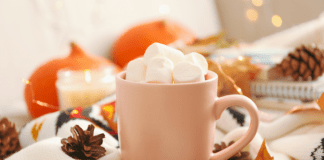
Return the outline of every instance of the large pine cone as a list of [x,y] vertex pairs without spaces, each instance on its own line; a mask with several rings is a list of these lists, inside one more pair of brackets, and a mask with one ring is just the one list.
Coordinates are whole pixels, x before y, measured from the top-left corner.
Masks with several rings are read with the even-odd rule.
[[103,143],[103,139],[105,136],[103,133],[95,136],[93,136],[94,130],[94,125],[89,125],[86,131],[83,131],[82,128],[78,125],[75,126],[70,129],[73,135],[73,139],[71,136],[67,138],[62,139],[61,142],[63,145],[61,148],[66,154],[73,158],[78,159],[96,160],[105,155],[106,150],[100,145]]
[[324,73],[324,52],[321,48],[320,50],[316,45],[300,45],[302,46],[296,48],[294,51],[289,53],[288,56],[283,59],[281,63],[277,65],[274,69],[281,75],[285,77],[290,76],[296,81],[299,80],[307,81],[308,80],[315,80]]
[[19,141],[18,134],[15,127],[15,124],[11,123],[7,118],[4,118],[0,119],[0,160],[1,160],[20,150],[21,148]]
[[[245,151],[241,151],[237,153],[227,160],[252,160],[252,159],[249,152]],[[234,143],[234,141],[232,141],[227,145],[223,142],[222,141],[220,145],[218,144],[216,144],[214,145],[215,149],[214,148],[213,153],[216,153],[226,148]]]

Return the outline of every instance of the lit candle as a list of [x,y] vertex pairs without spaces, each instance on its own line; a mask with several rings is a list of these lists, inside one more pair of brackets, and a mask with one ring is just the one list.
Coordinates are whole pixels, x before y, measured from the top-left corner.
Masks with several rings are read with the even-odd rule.
[[113,70],[112,68],[107,68],[105,69],[89,70],[89,69],[82,71],[60,70],[58,73],[58,79],[56,83],[58,94],[60,109],[65,109],[73,107],[88,107],[104,98],[114,92],[116,88],[115,85],[115,78],[112,74]]

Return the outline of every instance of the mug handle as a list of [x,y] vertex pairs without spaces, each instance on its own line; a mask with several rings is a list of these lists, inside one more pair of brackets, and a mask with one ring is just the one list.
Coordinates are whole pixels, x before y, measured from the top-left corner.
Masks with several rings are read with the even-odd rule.
[[259,118],[258,111],[257,107],[253,101],[247,97],[242,95],[229,95],[223,97],[217,98],[214,104],[214,108],[213,112],[216,119],[216,120],[220,118],[222,112],[227,108],[231,106],[235,106],[236,105],[244,107],[249,113],[251,118],[251,122],[248,131],[237,141],[233,144],[221,151],[216,153],[212,153],[211,156],[210,160],[226,160],[230,158],[230,157],[238,152],[246,146],[253,139],[257,131],[259,123]]

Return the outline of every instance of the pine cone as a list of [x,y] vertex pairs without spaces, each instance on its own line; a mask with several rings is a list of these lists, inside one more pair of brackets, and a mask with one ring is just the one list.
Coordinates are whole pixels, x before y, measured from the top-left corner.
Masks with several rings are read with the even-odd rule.
[[304,81],[311,79],[311,80],[315,80],[324,73],[324,50],[320,49],[315,45],[300,45],[302,46],[296,48],[295,51],[289,53],[288,56],[283,59],[281,63],[276,65],[275,70],[281,75],[285,77],[290,76],[296,81],[300,79]]
[[4,118],[0,119],[0,160],[1,160],[20,150],[21,148],[19,141],[18,134],[15,127],[15,124],[10,122],[7,118]]
[[86,131],[83,131],[81,127],[78,125],[75,126],[70,129],[73,135],[73,139],[71,136],[67,138],[62,139],[61,142],[63,145],[61,148],[66,154],[73,158],[78,159],[96,160],[105,155],[106,150],[101,145],[105,136],[103,133],[95,136],[93,136],[94,129],[94,125],[89,125]]
[[[250,156],[250,153],[246,151],[241,151],[237,153],[227,160],[252,160]],[[215,149],[214,148],[213,153],[216,153],[226,148],[234,143],[234,141],[231,141],[228,145],[227,147],[226,144],[223,142],[221,142],[221,145],[217,144],[214,145]]]

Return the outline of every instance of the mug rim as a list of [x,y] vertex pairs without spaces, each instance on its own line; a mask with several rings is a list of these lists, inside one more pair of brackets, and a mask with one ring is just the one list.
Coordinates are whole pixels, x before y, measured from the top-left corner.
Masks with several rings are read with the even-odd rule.
[[135,84],[140,85],[144,85],[161,86],[175,86],[192,85],[199,85],[203,84],[210,83],[218,79],[218,75],[214,72],[209,70],[207,71],[207,75],[209,75],[212,77],[204,81],[200,82],[183,83],[172,84],[160,83],[149,83],[137,82],[129,81],[123,78],[126,74],[126,71],[123,71],[117,74],[116,77],[116,81],[121,81],[127,83]]

